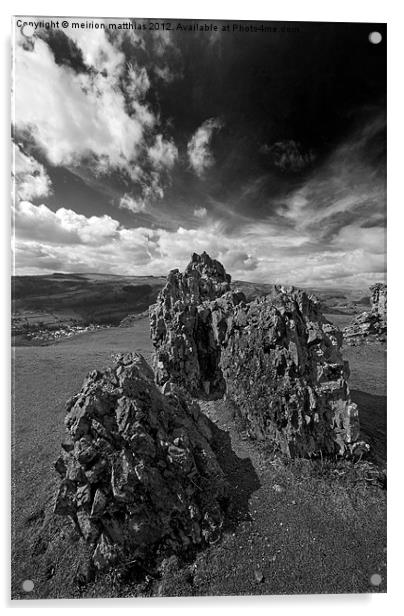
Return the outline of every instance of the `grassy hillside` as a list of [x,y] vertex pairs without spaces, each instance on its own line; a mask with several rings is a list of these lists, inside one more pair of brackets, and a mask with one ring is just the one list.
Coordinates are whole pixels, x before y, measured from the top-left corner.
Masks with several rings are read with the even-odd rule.
[[[117,326],[125,319],[124,324],[130,326],[133,320],[133,315],[141,315],[154,303],[160,290],[165,284],[166,277],[142,276],[125,276],[89,273],[73,274],[54,273],[49,275],[31,276],[16,276],[12,278],[12,324],[13,344],[47,343],[49,331],[56,336],[74,335],[79,328],[93,324],[99,326]],[[364,290],[330,289],[314,289],[306,289],[315,293],[322,303],[324,312],[329,315],[340,315],[349,317],[347,322],[357,313],[367,309],[369,305],[369,297]],[[273,292],[273,285],[269,283],[256,283],[234,280],[231,288],[243,291],[248,301]]]
[[13,333],[21,334],[28,329],[38,327],[55,327],[68,323],[74,323],[86,325],[90,323],[116,325],[130,313],[140,313],[155,301],[158,293],[166,280],[162,277],[137,277],[94,274],[56,274],[37,276],[15,276],[12,280]]
[[321,301],[323,312],[329,314],[354,315],[370,309],[370,294],[369,289],[324,288],[319,288],[313,287],[307,290],[312,292]]

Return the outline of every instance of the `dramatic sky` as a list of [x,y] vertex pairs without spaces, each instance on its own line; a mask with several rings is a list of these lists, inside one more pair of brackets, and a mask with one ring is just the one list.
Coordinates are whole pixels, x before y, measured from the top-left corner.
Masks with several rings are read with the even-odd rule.
[[[30,39],[17,30],[14,51],[13,171],[14,175],[15,273],[24,274],[59,272],[97,272],[140,275],[165,274],[174,267],[184,268],[192,253],[205,251],[222,262],[235,279],[291,283],[303,286],[365,287],[385,276],[386,178],[386,28],[379,24],[292,24],[299,32],[280,32],[281,23],[270,24],[279,31],[263,33],[220,31],[224,22],[217,22],[218,32],[64,29],[56,30],[37,29]],[[367,37],[374,29],[384,34],[381,44],[372,44]]]

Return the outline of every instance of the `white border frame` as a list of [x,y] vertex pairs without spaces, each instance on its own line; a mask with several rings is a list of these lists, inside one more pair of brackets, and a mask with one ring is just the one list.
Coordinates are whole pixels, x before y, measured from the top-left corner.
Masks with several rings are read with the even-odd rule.
[[[404,414],[402,399],[402,340],[403,320],[401,315],[404,304],[402,274],[403,197],[402,176],[403,112],[404,108],[402,59],[404,55],[402,30],[404,26],[402,4],[395,0],[336,0],[332,4],[323,0],[288,0],[277,3],[266,1],[230,2],[206,0],[200,5],[178,0],[152,0],[140,2],[117,0],[110,4],[103,0],[93,3],[83,0],[73,0],[57,5],[49,0],[38,0],[34,3],[26,0],[4,0],[1,9],[3,94],[1,98],[2,112],[2,162],[1,168],[3,192],[2,219],[2,264],[3,300],[1,304],[4,325],[1,331],[1,347],[5,350],[2,367],[3,419],[2,478],[5,491],[1,513],[4,533],[2,570],[0,575],[3,607],[19,611],[23,609],[42,610],[47,607],[56,610],[75,609],[77,614],[114,609],[134,609],[139,613],[153,614],[162,609],[166,616],[192,610],[193,614],[203,614],[207,611],[216,613],[227,608],[240,615],[248,609],[267,614],[268,610],[290,614],[297,612],[303,616],[363,613],[380,616],[380,611],[388,606],[389,614],[399,613],[399,605],[404,603],[401,596],[401,588],[403,523],[400,499],[403,483],[400,468],[403,452],[401,433]],[[11,262],[10,257],[10,197],[11,193],[10,170],[10,127],[11,15],[57,15],[63,16],[164,17],[198,19],[245,19],[291,21],[318,21],[388,23],[388,274],[389,296],[388,407],[389,492],[388,501],[388,594],[348,595],[277,596],[229,598],[74,600],[10,601],[10,594],[10,307],[9,303]]]

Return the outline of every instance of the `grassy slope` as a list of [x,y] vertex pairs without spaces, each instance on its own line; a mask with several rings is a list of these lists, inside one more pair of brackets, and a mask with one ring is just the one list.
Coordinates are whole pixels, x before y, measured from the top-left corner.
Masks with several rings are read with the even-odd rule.
[[[15,367],[13,547],[13,597],[28,597],[21,590],[21,580],[32,579],[36,586],[30,597],[101,596],[132,596],[139,593],[160,595],[340,592],[366,592],[386,590],[385,562],[386,528],[385,494],[378,486],[368,485],[361,474],[317,465],[306,461],[290,464],[272,458],[268,451],[261,450],[235,431],[230,410],[224,403],[205,404],[204,409],[217,424],[217,446],[234,489],[235,506],[231,522],[222,540],[199,554],[195,562],[174,568],[163,583],[152,579],[140,586],[119,584],[107,577],[81,590],[73,582],[82,545],[68,521],[54,518],[51,513],[57,480],[52,464],[58,455],[63,431],[64,401],[78,389],[87,370],[109,364],[111,352],[137,350],[150,359],[151,350],[146,319],[129,329],[111,329],[83,335],[46,347],[23,347],[15,349]],[[352,388],[363,395],[381,397],[378,419],[385,421],[385,357],[379,346],[367,351],[359,347],[348,348],[352,374]],[[368,418],[368,429],[372,432],[374,414],[370,404],[360,408]],[[374,572],[382,575],[381,587],[373,587],[369,580]],[[373,433],[373,439],[385,449],[385,433]],[[264,579],[258,583],[253,572],[260,569]],[[279,484],[283,491],[273,490]]]
[[[14,347],[14,398],[13,431],[13,543],[14,547],[13,562],[13,592],[19,594],[21,580],[34,579],[37,583],[39,596],[46,596],[48,583],[46,579],[47,555],[37,561],[33,557],[38,550],[39,532],[45,517],[49,518],[58,481],[52,464],[59,454],[60,443],[64,433],[64,402],[79,389],[86,373],[93,368],[101,368],[110,363],[112,352],[138,351],[150,359],[150,344],[148,330],[144,321],[138,326],[128,330],[119,328],[84,334],[57,344],[46,346]],[[65,590],[64,573],[61,580],[57,578],[62,594]],[[58,596],[57,583],[51,591]],[[59,531],[55,529],[54,541],[59,537]],[[63,542],[63,549],[68,549],[68,542]],[[69,524],[65,535],[70,536]],[[40,580],[45,580],[41,586]]]
[[31,325],[42,321],[46,323],[75,321],[86,324],[91,322],[101,324],[106,323],[116,325],[128,314],[142,312],[156,299],[158,293],[166,280],[161,277],[143,277],[115,276],[95,274],[78,274],[72,275],[54,274],[47,276],[15,276],[12,281],[13,315],[20,318],[20,323],[27,319]]

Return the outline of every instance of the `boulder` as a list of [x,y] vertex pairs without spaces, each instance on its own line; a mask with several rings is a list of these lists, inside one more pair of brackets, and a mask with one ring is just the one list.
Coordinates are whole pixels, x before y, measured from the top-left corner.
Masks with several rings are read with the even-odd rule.
[[161,393],[154,383],[154,374],[140,354],[116,355],[112,367],[102,372],[89,372],[80,392],[68,402],[65,422],[68,434],[61,456],[55,465],[61,477],[61,484],[56,498],[55,513],[70,516],[83,538],[90,545],[93,564],[101,570],[117,564],[149,562],[217,540],[224,520],[228,497],[228,485],[212,447],[212,424],[200,411],[199,406],[175,385],[166,388],[168,394]]
[[346,454],[359,437],[358,407],[351,402],[347,380],[350,368],[341,356],[342,333],[322,315],[318,301],[301,290],[274,286],[270,294],[247,303],[244,293],[229,290],[230,278],[219,263],[204,255],[194,255],[183,275],[177,270],[170,272],[167,282],[150,314],[152,338],[155,350],[154,361],[156,382],[163,387],[172,382],[181,385],[194,397],[219,398],[225,396],[231,401],[249,434],[255,438],[269,441],[289,456],[308,456],[324,453]]

